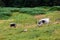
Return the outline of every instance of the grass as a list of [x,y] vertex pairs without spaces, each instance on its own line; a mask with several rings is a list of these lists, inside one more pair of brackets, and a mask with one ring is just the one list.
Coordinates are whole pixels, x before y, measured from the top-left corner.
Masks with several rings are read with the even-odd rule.
[[51,7],[41,6],[43,7],[39,7],[29,8],[20,8],[8,7],[0,7],[0,19],[9,19],[9,18],[13,12],[18,12],[28,14],[33,15],[46,14],[47,12],[60,11],[60,6],[55,6]]
[[[60,11],[49,11],[51,12],[46,12],[46,14],[41,15],[43,14],[36,15],[32,15],[27,13],[15,12],[11,12],[11,15],[8,19],[4,20],[0,20],[0,40],[60,40],[60,20],[59,22],[60,16]],[[36,23],[39,19],[43,18],[47,18],[46,17],[50,18],[50,22],[47,26],[47,24],[45,24],[40,27],[38,27]],[[12,28],[8,25],[12,22],[14,22],[18,25],[17,26],[16,28]],[[26,32],[21,32],[25,29],[29,30]],[[49,10],[46,8],[46,9],[44,8],[45,10]],[[34,8],[33,7],[33,9],[34,9]],[[26,8],[26,10],[27,10],[27,9]],[[37,8],[37,10],[38,10],[38,9]],[[15,9],[15,11],[16,11],[16,10]],[[7,12],[8,12],[8,11],[7,10]],[[59,23],[56,23],[57,22]]]
[[55,6],[51,7],[52,8],[48,11],[60,11],[60,6]]
[[[32,21],[36,21],[35,18],[32,16],[27,14],[23,14],[23,13],[13,13],[13,15],[11,16],[11,19],[14,19],[15,22],[17,22],[17,23],[30,23],[30,24],[33,23],[34,24],[35,22]],[[13,15],[14,15],[14,16]],[[17,15],[18,15],[18,16]]]
[[[46,7],[34,7],[34,8],[14,8],[14,7],[0,7],[0,17],[3,17],[2,19],[5,19],[5,18],[8,19],[10,16],[7,15],[11,15],[11,13],[15,12],[26,13],[31,15],[36,15],[36,14],[46,14],[47,11],[48,11],[48,7],[46,8]],[[5,14],[7,14],[5,15]],[[0,19],[1,19],[1,18]]]
[[20,12],[29,14],[33,15],[40,14],[46,14],[46,12],[47,10],[43,8],[36,7],[34,8],[22,8],[21,7]]
[[[9,22],[9,21],[6,20],[6,21],[4,21],[4,22],[2,21],[4,23],[0,24],[0,35],[1,37],[0,37],[0,40],[55,40],[55,39],[60,39],[59,37],[60,37],[60,36],[57,35],[60,35],[59,33],[59,30],[60,30],[60,24],[53,24],[53,23],[52,24],[49,24],[49,26],[48,25],[43,25],[42,27],[39,28],[39,27],[36,28],[36,26],[35,26],[36,24],[34,20],[35,20],[32,15],[29,15],[29,14],[22,14],[22,13],[13,13],[12,18],[9,19],[15,19],[13,20],[15,22],[16,19],[16,22],[19,22],[19,24],[21,24],[21,25],[19,25],[19,26],[17,25],[17,28],[11,28],[9,27],[9,23],[12,22],[12,21]],[[51,18],[55,18],[55,16],[57,16],[57,18],[60,18],[58,17],[59,16],[59,13],[56,12],[52,12],[56,14],[49,13],[49,14],[46,14],[46,16],[45,17],[49,16],[48,17],[50,16]],[[26,28],[28,29],[28,32],[20,32]],[[30,20],[32,20],[32,23],[30,25],[28,25],[28,23],[30,23],[31,21]],[[51,16],[54,16],[54,17],[51,17]],[[33,23],[33,26],[32,26],[32,23]],[[28,16],[30,17],[28,18]],[[57,33],[55,31],[57,31]],[[18,19],[17,19],[18,16]],[[52,19],[55,20],[55,19]],[[27,23],[27,26],[26,23]],[[22,17],[24,17],[22,18]],[[27,22],[29,22],[27,23]],[[29,27],[29,26],[31,26]],[[50,15],[49,14],[50,14]],[[52,15],[51,14],[52,14]],[[22,15],[22,16],[21,16]],[[21,17],[21,18],[20,17]],[[19,18],[20,18],[20,19]],[[26,19],[25,19],[26,18]],[[19,19],[19,20],[18,19]],[[17,20],[18,20],[18,21]],[[52,20],[51,20],[52,21]],[[24,22],[25,21],[25,22]],[[25,24],[25,25],[24,24]],[[35,24],[35,25],[34,24]]]

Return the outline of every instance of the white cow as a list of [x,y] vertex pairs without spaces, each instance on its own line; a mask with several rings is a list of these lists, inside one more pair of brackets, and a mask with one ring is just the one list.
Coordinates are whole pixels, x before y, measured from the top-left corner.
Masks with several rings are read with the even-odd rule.
[[47,25],[49,22],[49,18],[45,18],[38,21],[38,26],[42,26],[41,25],[46,23]]

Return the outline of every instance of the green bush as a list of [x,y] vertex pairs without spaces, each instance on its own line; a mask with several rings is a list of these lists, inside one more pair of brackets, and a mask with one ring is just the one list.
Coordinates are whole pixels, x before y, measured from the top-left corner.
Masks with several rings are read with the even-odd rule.
[[33,15],[40,14],[45,14],[46,12],[47,11],[43,8],[36,7],[34,8],[21,8],[20,11],[21,13],[25,13]]
[[12,14],[12,12],[17,12],[19,8],[7,7],[0,7],[0,19],[8,19]]
[[11,13],[9,12],[0,12],[0,19],[8,19],[11,15]]
[[55,6],[53,7],[52,7],[48,10],[51,11],[60,11],[60,6]]

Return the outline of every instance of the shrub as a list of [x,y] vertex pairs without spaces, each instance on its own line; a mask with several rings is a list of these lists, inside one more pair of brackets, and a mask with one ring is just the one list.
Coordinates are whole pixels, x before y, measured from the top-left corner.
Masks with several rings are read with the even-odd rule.
[[19,8],[15,8],[13,9],[9,10],[12,12],[19,12]]
[[9,12],[0,12],[0,19],[8,19],[11,15],[11,13]]
[[53,7],[52,7],[48,10],[51,11],[60,11],[60,6],[55,6]]
[[46,12],[47,11],[43,8],[40,8],[37,7],[33,8],[21,8],[20,11],[21,13],[25,13],[33,15],[41,14],[45,14]]

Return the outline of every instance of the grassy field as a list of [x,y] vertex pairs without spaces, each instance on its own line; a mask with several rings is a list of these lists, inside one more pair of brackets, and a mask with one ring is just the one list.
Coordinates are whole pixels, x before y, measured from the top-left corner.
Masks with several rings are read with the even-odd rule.
[[[48,8],[44,9],[45,11],[43,13],[45,13],[45,14],[39,14],[37,15],[36,13],[35,15],[29,14],[29,13],[33,13],[33,12],[28,11],[28,14],[26,10],[28,10],[27,8],[23,13],[22,11],[17,12],[18,10],[20,10],[18,7],[17,10],[15,10],[15,8],[13,9],[14,11],[13,12],[10,12],[11,10],[9,11],[8,9],[7,11],[4,11],[4,13],[3,13],[4,15],[2,16],[3,17],[3,19],[0,18],[1,20],[0,20],[0,40],[60,40],[60,11],[56,11],[55,9],[54,11],[51,11]],[[45,24],[40,27],[37,26],[37,21],[42,18],[46,18],[46,17],[50,18],[50,23],[47,25],[47,24]],[[17,27],[16,28],[11,28],[9,24],[12,22],[15,22],[17,24]],[[8,17],[3,16],[5,15],[5,12],[9,12],[7,13]],[[23,31],[25,29],[29,30],[27,32],[20,32]],[[24,10],[24,8],[22,9],[21,10]],[[33,10],[35,10],[35,8]],[[30,8],[29,10],[31,10]],[[39,9],[40,10],[41,8]],[[39,12],[39,13],[41,13]],[[2,13],[0,15],[2,14]],[[9,15],[11,15],[9,16]],[[5,18],[7,18],[5,19]],[[5,8],[6,9],[6,8]],[[16,11],[16,12],[15,11]],[[47,11],[48,11],[48,12]]]

